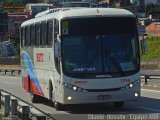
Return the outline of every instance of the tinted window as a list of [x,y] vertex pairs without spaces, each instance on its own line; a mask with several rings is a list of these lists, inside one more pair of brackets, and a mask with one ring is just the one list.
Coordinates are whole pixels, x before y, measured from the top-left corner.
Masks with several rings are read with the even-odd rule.
[[53,40],[53,20],[49,20],[48,22],[47,20],[47,41],[48,45],[52,45],[51,44]]
[[47,38],[46,40],[47,35],[47,31],[46,27],[47,29],[46,22],[42,22],[41,24],[42,28],[42,35],[41,33],[42,37],[42,45],[46,45],[47,43]]
[[30,26],[27,26],[26,29],[26,45],[29,46],[31,42],[30,37]]
[[35,41],[36,43],[35,38],[35,25],[31,25],[30,27],[31,31],[31,45],[35,45]]
[[137,32],[136,27],[136,22],[134,18],[127,18],[123,17],[119,18],[108,18],[101,17],[99,18],[80,18],[70,19],[62,21],[62,34],[65,35],[86,35],[105,34],[121,34],[125,33],[126,34],[135,33]]
[[41,28],[40,24],[36,24],[36,45],[39,46],[40,44],[40,35],[41,37],[40,32],[40,26]]

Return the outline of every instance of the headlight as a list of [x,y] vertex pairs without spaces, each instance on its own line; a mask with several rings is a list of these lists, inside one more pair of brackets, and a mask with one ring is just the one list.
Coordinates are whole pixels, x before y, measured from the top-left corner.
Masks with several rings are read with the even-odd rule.
[[66,88],[71,89],[75,91],[81,92],[85,92],[86,90],[77,86],[66,83],[63,83],[63,84]]
[[138,97],[140,95],[137,93],[135,93],[135,97]]
[[133,86],[132,82],[130,85],[129,83],[129,87],[132,88]]
[[140,80],[138,80],[133,82],[129,84],[128,84],[121,89],[128,89],[132,88],[136,85],[140,83]]

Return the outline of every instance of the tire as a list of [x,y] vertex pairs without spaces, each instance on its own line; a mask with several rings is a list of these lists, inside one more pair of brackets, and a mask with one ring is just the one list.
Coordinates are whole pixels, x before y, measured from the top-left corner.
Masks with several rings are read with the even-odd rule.
[[115,108],[123,108],[124,104],[124,102],[114,102],[113,104]]
[[49,98],[52,102],[53,96],[53,89],[52,82],[49,82]]
[[32,94],[33,93],[30,94],[31,98],[31,102],[34,103],[38,103],[39,102],[39,98],[38,95]]
[[55,109],[58,111],[65,109],[64,108],[64,106],[60,103],[55,101],[54,104]]

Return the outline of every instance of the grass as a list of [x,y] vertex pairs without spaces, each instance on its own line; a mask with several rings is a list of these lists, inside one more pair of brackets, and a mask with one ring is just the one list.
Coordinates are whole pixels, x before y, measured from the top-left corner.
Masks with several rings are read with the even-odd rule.
[[147,51],[148,51],[146,55],[142,55],[142,52],[141,54],[141,58],[142,60],[145,59],[160,58],[160,37],[148,37],[147,39],[146,37],[147,43]]
[[2,106],[1,105],[0,112],[0,120],[2,120],[3,112]]

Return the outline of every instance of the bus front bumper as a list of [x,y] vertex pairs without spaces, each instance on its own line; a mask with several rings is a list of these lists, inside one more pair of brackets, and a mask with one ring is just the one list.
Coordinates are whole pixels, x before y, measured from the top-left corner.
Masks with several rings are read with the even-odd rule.
[[65,88],[64,91],[65,89],[64,96],[64,100],[62,104],[81,104],[98,103],[105,103],[110,102],[131,101],[137,101],[139,99],[140,95],[140,85],[138,85],[130,89],[124,90],[115,91],[111,92],[81,92],[75,91]]

